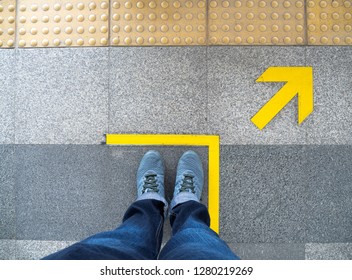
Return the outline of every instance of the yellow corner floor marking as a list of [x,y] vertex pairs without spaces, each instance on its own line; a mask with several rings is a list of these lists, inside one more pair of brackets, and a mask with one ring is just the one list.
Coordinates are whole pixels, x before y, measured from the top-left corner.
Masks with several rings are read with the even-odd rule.
[[305,12],[304,0],[275,0],[271,1],[257,0],[239,0],[233,1],[209,0],[209,44],[214,45],[300,45],[305,44],[304,16]]
[[111,31],[111,45],[206,45],[206,0],[192,0],[158,1],[154,0],[126,1],[117,1],[111,0],[111,20],[110,25]]
[[4,0],[0,1],[0,48],[9,48],[14,47],[15,43],[16,23],[16,0]]
[[311,45],[352,45],[352,0],[308,0],[307,5],[308,38],[308,43]]
[[175,146],[208,146],[208,182],[209,180],[208,189],[208,209],[211,220],[210,226],[215,232],[219,233],[219,181],[220,177],[219,172],[220,156],[219,151],[220,147],[219,140],[219,136],[215,135],[181,135],[163,134],[157,135],[123,134],[106,134],[106,145],[164,145]]
[[287,104],[289,102],[298,94],[298,123],[301,124],[313,111],[313,72],[312,67],[269,67],[255,82],[287,82],[251,119],[254,124],[260,129],[263,129]]
[[32,0],[19,0],[18,15],[18,32],[19,36],[18,47],[35,47],[88,46],[106,46],[110,43],[108,42],[109,34],[109,1],[66,1]]

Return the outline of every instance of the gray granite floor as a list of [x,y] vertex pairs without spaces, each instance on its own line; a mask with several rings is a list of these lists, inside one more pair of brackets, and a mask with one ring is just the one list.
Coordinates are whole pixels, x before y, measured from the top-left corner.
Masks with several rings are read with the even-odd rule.
[[[125,211],[134,198],[135,172],[140,159],[148,147],[106,147],[104,133],[170,133],[219,134],[221,139],[220,235],[242,259],[351,259],[352,225],[352,191],[351,184],[352,152],[351,117],[352,95],[352,49],[348,47],[187,47],[113,48],[24,49],[0,50],[0,179],[0,259],[36,259],[99,231],[110,229],[118,225]],[[283,86],[277,83],[255,83],[256,79],[270,66],[306,66],[313,66],[314,78],[315,110],[301,126],[297,125],[297,99],[291,102],[260,132],[249,119]],[[163,154],[167,163],[167,197],[171,197],[176,164],[179,157],[188,147],[157,147]],[[197,148],[207,169],[206,148]],[[170,229],[166,224],[164,242],[170,235]],[[208,201],[206,191],[203,202]]]

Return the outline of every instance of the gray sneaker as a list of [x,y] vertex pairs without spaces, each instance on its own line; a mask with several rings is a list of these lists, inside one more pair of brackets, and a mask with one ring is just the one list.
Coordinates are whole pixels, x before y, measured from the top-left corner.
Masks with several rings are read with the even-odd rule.
[[183,154],[179,160],[177,168],[176,180],[173,198],[171,204],[171,208],[172,208],[181,203],[185,202],[189,200],[200,201],[201,196],[204,182],[204,174],[201,160],[197,153],[193,151],[188,151]]
[[150,150],[143,157],[140,163],[137,173],[137,200],[146,199],[154,199],[161,200],[167,207],[167,203],[164,197],[164,165],[160,153],[156,151]]

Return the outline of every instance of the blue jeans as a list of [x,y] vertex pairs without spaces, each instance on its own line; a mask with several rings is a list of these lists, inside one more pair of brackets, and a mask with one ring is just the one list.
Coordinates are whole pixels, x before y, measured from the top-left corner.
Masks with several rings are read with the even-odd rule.
[[115,230],[99,233],[58,252],[45,257],[44,259],[90,259],[97,260],[101,259],[136,260],[145,260],[166,259],[173,260],[228,259],[240,259],[230,249],[227,245],[214,231],[209,228],[210,220],[207,208],[201,203],[194,201],[188,201],[176,206],[171,210],[170,217],[170,221],[172,228],[172,237],[159,253],[161,247],[164,219],[164,203],[158,200],[152,199],[146,199],[134,202],[128,209],[124,216],[122,225]]

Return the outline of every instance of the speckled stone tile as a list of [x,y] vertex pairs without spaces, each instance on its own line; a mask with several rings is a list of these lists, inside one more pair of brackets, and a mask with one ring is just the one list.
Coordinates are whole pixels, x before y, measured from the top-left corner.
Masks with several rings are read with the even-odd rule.
[[299,244],[292,243],[288,244],[280,243],[259,243],[255,244],[247,243],[239,243],[235,244],[230,242],[229,246],[241,259],[246,260],[300,260],[305,259],[305,244]]
[[16,242],[15,240],[1,239],[0,240],[0,260],[13,260],[17,257],[15,257],[16,253]]
[[220,235],[225,241],[233,243],[304,243],[306,236],[306,217],[305,204],[306,199],[304,166],[303,166],[305,151],[304,146],[296,145],[242,145],[237,146],[221,146],[221,160]]
[[67,247],[76,242],[74,241],[48,241],[26,240],[17,240],[16,243],[16,259],[21,260],[37,260]]
[[15,78],[14,71],[16,63],[15,58],[15,50],[6,50],[2,49],[0,53],[0,82],[1,80],[0,94],[0,144],[9,144],[14,143],[14,126],[15,118],[14,120],[15,100]]
[[305,247],[305,258],[311,260],[352,260],[352,243],[308,243]]
[[[110,230],[121,224],[124,213],[136,197],[136,172],[140,161],[146,151],[152,148],[157,148],[163,156],[166,168],[166,197],[171,199],[174,186],[177,162],[179,158],[190,147],[130,147],[95,145],[22,145],[17,148],[16,162],[17,178],[17,238],[28,240],[79,240],[101,231]],[[204,162],[204,169],[207,170],[207,149],[198,147],[194,149],[199,152]],[[205,186],[203,200],[207,202],[207,190]],[[165,229],[165,238],[170,237],[170,231]]]
[[0,214],[0,238],[7,239],[11,239],[15,238],[15,209],[16,205],[15,200],[15,174],[14,145],[0,145]]
[[209,132],[220,135],[222,144],[304,144],[306,137],[306,124],[297,125],[297,99],[292,100],[263,130],[259,130],[250,120],[268,100],[282,87],[284,83],[255,83],[256,79],[270,66],[305,66],[305,49],[301,47],[231,47],[209,47],[207,56],[208,66],[208,87],[209,95],[208,99],[209,107]]
[[314,111],[310,117],[307,130],[308,133],[307,144],[352,144],[352,132],[351,128],[352,124],[352,68],[352,47],[345,47],[307,47],[307,65],[313,67],[314,79],[314,94],[315,98],[314,102],[315,106]]
[[73,48],[65,49],[55,48],[53,49],[34,49],[18,50],[17,80],[16,101],[17,106],[16,113],[16,144],[98,144],[104,139],[103,134],[107,132],[108,112],[108,48]]
[[343,243],[352,242],[352,151],[352,145],[318,145],[312,146],[306,150],[306,156],[308,163],[306,170],[307,178],[307,198],[305,202],[308,214],[307,221],[307,242],[318,243],[331,243],[338,242]]
[[109,133],[185,133],[198,134],[207,132],[207,100],[206,77],[206,47],[177,47],[167,48],[163,47],[143,48],[138,47],[134,48],[111,48],[110,58],[111,62],[110,79],[110,110]]

